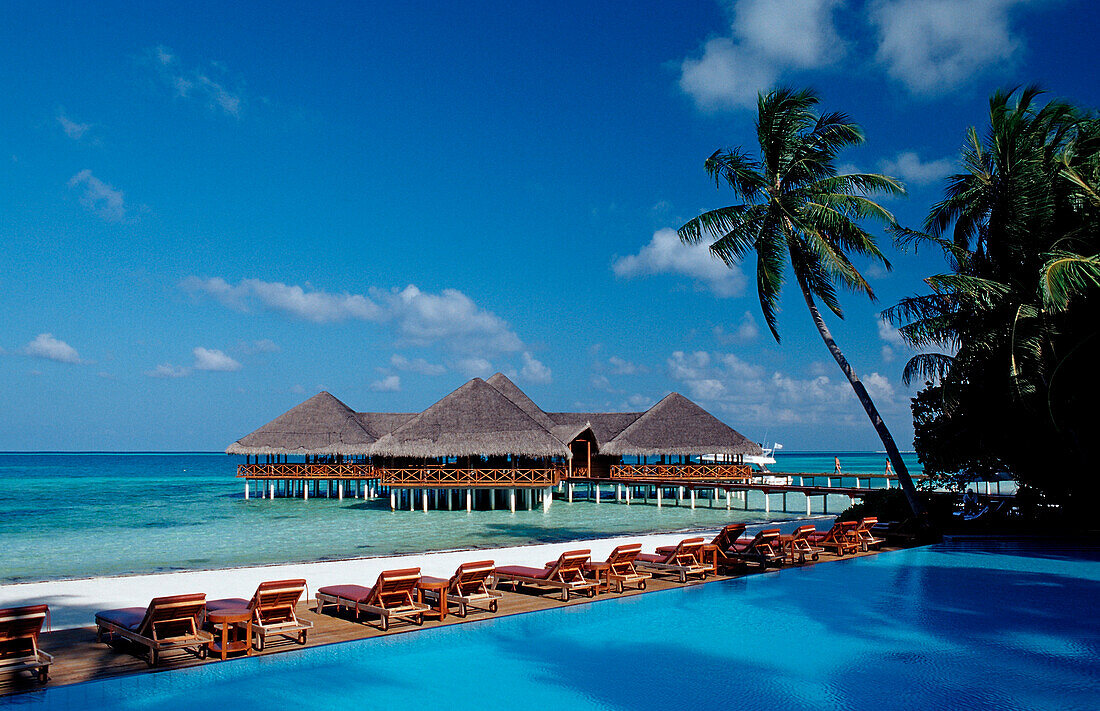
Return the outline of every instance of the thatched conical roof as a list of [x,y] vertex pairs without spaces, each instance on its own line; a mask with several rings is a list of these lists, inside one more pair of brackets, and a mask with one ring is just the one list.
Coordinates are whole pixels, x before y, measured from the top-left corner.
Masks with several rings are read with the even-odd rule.
[[362,426],[374,439],[378,439],[399,427],[415,417],[417,413],[358,412],[356,416]]
[[587,425],[591,428],[597,443],[600,447],[609,442],[640,417],[644,413],[636,412],[618,412],[614,413],[549,413],[549,415],[559,428],[568,425],[575,427]]
[[254,455],[285,454],[292,455],[367,454],[376,437],[365,429],[354,411],[327,391],[322,391],[229,446],[225,453]]
[[677,393],[671,393],[640,416],[600,450],[601,454],[654,456],[679,454],[688,455],[718,454],[735,455],[762,455],[761,448],[687,398]]
[[485,455],[515,455],[539,457],[570,456],[568,447],[500,391],[479,378],[475,378],[457,389],[394,431],[380,438],[371,448],[371,453],[385,456],[422,457]]
[[486,383],[493,387],[510,400],[544,428],[551,431],[556,423],[542,410],[510,379],[502,373],[498,372],[486,379]]

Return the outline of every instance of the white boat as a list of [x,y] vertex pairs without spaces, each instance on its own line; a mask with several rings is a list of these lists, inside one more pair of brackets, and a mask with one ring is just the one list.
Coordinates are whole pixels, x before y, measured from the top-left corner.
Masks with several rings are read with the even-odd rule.
[[743,457],[744,463],[758,466],[764,472],[768,471],[768,465],[774,465],[776,462],[774,455],[775,450],[782,449],[783,445],[775,442],[770,448],[761,443],[762,455],[749,455]]
[[[767,447],[761,442],[762,455],[746,455],[741,458],[744,463],[757,467],[760,471],[752,478],[759,479],[760,483],[778,485],[789,485],[792,478],[788,475],[778,475],[771,473],[768,469],[768,465],[773,465],[777,462],[773,454],[776,450],[784,448],[782,444],[774,443],[771,447]],[[722,461],[720,455],[703,455],[702,461],[713,462]]]

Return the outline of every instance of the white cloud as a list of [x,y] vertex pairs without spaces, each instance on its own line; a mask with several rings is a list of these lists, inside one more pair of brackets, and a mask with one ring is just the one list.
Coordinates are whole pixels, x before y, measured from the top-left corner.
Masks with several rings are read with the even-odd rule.
[[759,334],[759,329],[753,316],[750,311],[745,311],[740,321],[731,331],[727,331],[725,327],[719,324],[713,327],[712,332],[715,338],[718,342],[723,344],[742,343],[747,343],[756,339]]
[[397,392],[401,390],[401,384],[400,377],[396,375],[390,375],[370,384],[369,389],[375,392]]
[[602,374],[596,374],[590,377],[590,384],[593,389],[615,394],[621,394],[623,391],[614,387],[607,376]]
[[80,198],[80,204],[109,221],[120,221],[125,217],[126,211],[123,192],[104,182],[93,175],[90,169],[84,169],[72,177],[68,182],[70,188],[83,187],[83,192]]
[[634,363],[618,356],[610,356],[607,361],[610,368],[610,372],[615,375],[633,375],[648,372],[647,368]]
[[195,360],[191,366],[177,366],[170,363],[163,363],[151,370],[145,372],[146,376],[158,378],[177,378],[186,377],[196,371],[219,372],[232,372],[240,370],[242,366],[239,362],[220,350],[201,347],[195,347],[192,351]]
[[57,116],[57,120],[65,134],[70,138],[74,140],[80,140],[91,127],[91,124],[85,124],[76,122],[70,119],[62,112]]
[[879,338],[887,344],[899,346],[906,346],[905,342],[899,330],[883,317],[876,317],[878,333]]
[[424,375],[433,376],[440,375],[446,372],[446,367],[441,364],[432,363],[422,358],[409,359],[399,354],[392,354],[390,361],[391,366],[399,370],[417,373]]
[[187,291],[211,296],[229,308],[246,313],[257,307],[288,314],[292,316],[317,323],[357,320],[377,321],[381,315],[381,309],[366,297],[347,293],[333,294],[296,285],[289,285],[279,282],[267,282],[257,279],[242,279],[235,287],[220,277],[202,279],[192,276],[184,280],[181,285]]
[[689,245],[681,242],[675,230],[665,228],[655,232],[650,242],[641,249],[638,254],[619,257],[613,261],[612,268],[617,277],[626,278],[655,274],[678,274],[692,278],[698,287],[707,289],[719,297],[726,298],[740,295],[744,290],[745,278],[740,269],[727,267],[722,261],[713,255],[705,242]]
[[895,158],[881,161],[879,166],[884,174],[899,178],[906,183],[917,185],[926,185],[934,183],[952,174],[956,170],[955,161],[951,158],[944,158],[923,162],[914,151],[899,152]]
[[305,393],[305,388],[300,384],[296,384],[290,387],[290,392],[297,394],[301,394]]
[[185,367],[172,365],[167,363],[157,365],[153,370],[145,371],[145,375],[156,378],[177,378],[184,377],[190,374],[191,370]]
[[260,339],[251,341],[239,341],[237,345],[237,350],[244,354],[249,355],[260,353],[276,353],[281,352],[281,347],[270,339]]
[[520,351],[523,343],[503,319],[479,307],[466,295],[455,289],[445,289],[438,294],[423,292],[413,284],[404,289],[387,291],[372,289],[370,293],[384,305],[384,319],[397,334],[399,342],[416,346],[439,345],[450,350],[469,353],[495,353]]
[[23,352],[28,356],[66,363],[79,364],[84,362],[80,357],[78,351],[67,343],[54,337],[51,333],[41,333],[24,347]]
[[711,38],[703,45],[701,57],[684,59],[681,64],[680,88],[695,100],[698,107],[706,110],[755,107],[758,92],[768,90],[792,70],[809,69],[830,65],[844,55],[845,47],[836,30],[834,16],[840,0],[740,0],[729,5],[732,16],[731,35]]
[[485,358],[473,357],[457,359],[452,365],[457,371],[468,377],[486,377],[492,374],[493,370],[491,362]]
[[225,75],[224,66],[211,62],[208,68],[196,67],[186,67],[182,63],[168,47],[158,46],[151,51],[152,62],[162,80],[178,98],[193,99],[206,103],[209,108],[239,118],[241,114],[243,101],[243,91],[239,89],[230,89],[225,86],[225,78],[220,76],[215,80],[214,75]]
[[878,402],[887,401],[892,401],[895,395],[895,391],[893,386],[887,378],[877,372],[873,372],[861,379],[868,393],[874,401]]
[[1011,30],[1010,12],[1027,0],[971,0],[963,4],[955,0],[878,0],[869,9],[870,22],[875,27],[879,44],[876,57],[891,77],[905,85],[910,92],[920,95],[935,95],[947,93],[961,86],[973,76],[989,68],[1010,66],[1022,46],[1022,40]]
[[[686,394],[706,407],[729,413],[741,421],[774,424],[804,423],[838,425],[866,425],[865,416],[846,379],[820,373],[801,378],[748,362],[733,354],[676,351],[667,359],[668,375],[683,385]],[[873,371],[862,380],[879,407],[885,413],[905,413],[905,405],[896,395],[895,388],[888,378]]]
[[520,377],[529,382],[540,384],[546,384],[551,382],[552,378],[551,370],[541,362],[533,357],[529,352],[525,351],[521,354],[522,366],[520,372]]
[[196,370],[204,371],[229,372],[240,370],[242,366],[240,363],[220,350],[197,347],[193,349],[195,360],[193,367]]
[[381,324],[391,329],[398,344],[414,346],[434,345],[453,352],[482,356],[523,350],[523,342],[502,318],[478,305],[461,291],[447,288],[437,294],[422,291],[414,285],[390,290],[371,288],[366,295],[345,292],[336,294],[314,289],[308,284],[302,286],[244,278],[234,286],[220,277],[203,279],[190,276],[181,283],[182,288],[195,294],[211,296],[227,307],[246,313],[259,309],[279,312],[316,323],[358,320]]

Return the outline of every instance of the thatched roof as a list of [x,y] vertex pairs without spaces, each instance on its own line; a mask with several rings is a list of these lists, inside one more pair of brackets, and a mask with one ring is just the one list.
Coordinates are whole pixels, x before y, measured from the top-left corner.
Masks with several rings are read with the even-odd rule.
[[356,416],[363,427],[375,440],[396,429],[415,417],[417,413],[358,412]]
[[373,454],[414,458],[476,455],[569,456],[568,444],[590,428],[600,454],[614,455],[711,454],[749,455],[762,453],[759,447],[688,399],[674,392],[643,413],[545,413],[505,375],[498,373],[484,381],[476,377],[421,413],[357,413],[326,391],[315,396],[234,443],[226,450],[228,454],[347,455]]
[[226,454],[246,454],[253,455],[286,454],[290,455],[367,454],[370,446],[377,439],[363,425],[357,415],[345,404],[328,392],[322,391],[231,445],[226,449]]
[[371,448],[371,453],[385,456],[424,457],[484,455],[559,456],[570,457],[568,447],[500,391],[476,377],[451,393],[394,431],[380,438]]
[[577,426],[587,425],[591,427],[597,443],[601,447],[612,440],[644,413],[636,412],[620,412],[618,413],[549,413],[550,418],[560,427],[564,425]]
[[556,423],[528,397],[515,383],[502,373],[498,372],[486,379],[488,384],[510,400],[528,415],[546,429],[551,430]]
[[761,448],[679,393],[671,393],[644,413],[607,444],[600,447],[601,454],[654,456],[679,454],[686,455],[721,454],[734,455],[762,455]]

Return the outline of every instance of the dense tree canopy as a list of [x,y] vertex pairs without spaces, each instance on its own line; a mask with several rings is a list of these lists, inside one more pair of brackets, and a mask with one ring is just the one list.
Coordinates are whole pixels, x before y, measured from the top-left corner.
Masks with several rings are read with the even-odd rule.
[[983,138],[970,128],[961,157],[962,172],[947,179],[944,198],[930,209],[922,232],[898,230],[903,239],[943,249],[951,271],[925,279],[931,292],[904,300],[887,312],[909,343],[922,352],[907,364],[904,377],[928,381],[914,400],[915,445],[926,472],[942,481],[961,481],[973,475],[1009,473],[1041,502],[1074,508],[1100,492],[1094,465],[1086,448],[1098,431],[1097,399],[1100,389],[1095,369],[1100,359],[1100,123],[1094,113],[1060,101],[1040,102],[1038,89],[995,93],[990,100],[990,124]]

